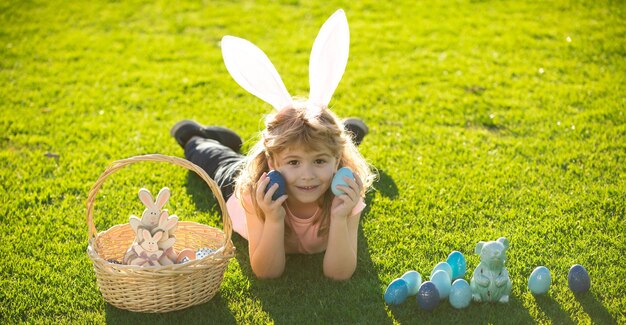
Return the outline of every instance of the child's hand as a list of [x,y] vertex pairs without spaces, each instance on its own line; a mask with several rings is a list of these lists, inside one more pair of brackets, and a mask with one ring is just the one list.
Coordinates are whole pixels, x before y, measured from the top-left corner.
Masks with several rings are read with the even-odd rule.
[[265,190],[270,181],[269,177],[267,177],[267,173],[263,173],[257,183],[256,192],[256,197],[257,203],[261,209],[265,214],[266,220],[270,220],[283,222],[285,217],[285,210],[281,205],[287,200],[287,195],[283,195],[276,200],[272,200],[272,196],[277,190],[279,186],[278,184],[273,184],[266,193]]
[[354,173],[354,180],[348,177],[343,177],[344,181],[349,185],[345,186],[340,185],[336,187],[346,193],[335,197],[332,204],[331,211],[331,217],[340,217],[345,218],[349,217],[352,211],[359,201],[360,197],[361,190],[363,186],[362,182],[358,174]]

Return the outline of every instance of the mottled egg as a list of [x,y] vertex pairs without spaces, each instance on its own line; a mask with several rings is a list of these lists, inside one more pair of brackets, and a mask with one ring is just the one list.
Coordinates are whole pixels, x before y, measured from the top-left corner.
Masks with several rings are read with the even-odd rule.
[[590,287],[590,279],[589,275],[587,271],[583,266],[579,264],[574,264],[570,269],[568,275],[568,285],[571,291],[575,293],[579,293],[588,291]]
[[442,270],[446,272],[450,278],[451,280],[453,275],[451,266],[446,262],[440,262],[435,266],[431,272],[430,276],[432,277],[436,271]]
[[471,288],[469,284],[466,280],[462,279],[457,279],[452,284],[449,296],[449,301],[452,306],[457,309],[467,308],[471,302],[472,298],[472,293]]
[[446,271],[442,270],[438,270],[431,276],[430,280],[437,288],[439,293],[440,299],[444,299],[448,297],[451,289],[451,280],[449,275]]
[[337,196],[344,194],[345,194],[345,192],[337,188],[337,186],[348,186],[348,185],[343,178],[346,177],[353,179],[355,179],[354,175],[351,169],[347,167],[343,167],[339,169],[338,169],[333,178],[332,181],[331,189],[333,193]]
[[416,295],[422,282],[421,274],[416,271],[412,270],[407,272],[406,272],[401,278],[405,280],[407,284],[408,288],[408,295]]
[[408,296],[408,288],[407,284],[405,280],[401,278],[397,278],[390,283],[386,289],[384,295],[384,299],[387,304],[392,305],[398,305],[404,302]]
[[216,250],[214,250],[210,248],[202,248],[196,251],[196,259],[201,259],[209,255],[215,251]]
[[464,256],[460,251],[454,251],[449,254],[447,258],[447,262],[451,268],[452,272],[451,276],[452,280],[463,278],[466,272],[466,260]]
[[440,298],[439,297],[439,293],[436,286],[431,281],[423,282],[418,291],[416,298],[418,305],[423,309],[428,311],[432,311],[438,306]]
[[548,291],[551,284],[551,275],[549,269],[544,266],[539,266],[534,269],[531,273],[528,280],[528,287],[531,292],[536,295],[544,294]]
[[276,200],[282,196],[286,194],[286,184],[284,178],[281,173],[276,170],[271,170],[267,175],[269,179],[269,182],[265,189],[265,192],[267,192],[273,184],[278,184],[279,186],[272,196],[272,200]]

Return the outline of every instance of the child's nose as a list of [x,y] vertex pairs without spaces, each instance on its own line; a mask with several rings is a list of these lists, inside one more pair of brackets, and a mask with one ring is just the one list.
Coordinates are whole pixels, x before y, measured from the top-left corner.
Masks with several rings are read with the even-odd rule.
[[302,178],[305,179],[311,179],[315,177],[314,174],[313,167],[311,166],[307,166],[303,169]]

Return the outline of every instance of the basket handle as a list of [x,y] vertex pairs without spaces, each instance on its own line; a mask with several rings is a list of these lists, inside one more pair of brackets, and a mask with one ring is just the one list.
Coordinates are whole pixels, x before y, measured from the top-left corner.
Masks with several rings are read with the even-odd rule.
[[96,195],[106,178],[110,175],[128,165],[139,162],[165,162],[180,166],[192,171],[199,175],[206,183],[209,187],[219,203],[222,214],[225,237],[224,248],[231,241],[232,225],[226,206],[224,199],[218,186],[208,175],[205,171],[188,160],[176,157],[157,154],[148,154],[115,161],[110,165],[98,179],[90,190],[86,204],[87,206],[87,222],[89,234],[89,241],[95,238],[98,233],[93,221],[93,209]]

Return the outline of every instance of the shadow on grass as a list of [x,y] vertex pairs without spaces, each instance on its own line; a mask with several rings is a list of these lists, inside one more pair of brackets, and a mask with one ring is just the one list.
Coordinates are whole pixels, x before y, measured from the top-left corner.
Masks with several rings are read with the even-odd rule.
[[381,195],[390,199],[395,199],[398,195],[398,190],[397,186],[391,177],[382,170],[378,169],[378,177],[375,183],[374,182],[374,187]]
[[580,304],[584,310],[589,316],[593,323],[602,324],[617,324],[616,320],[602,304],[598,299],[596,295],[591,292],[584,292],[575,294],[576,299]]
[[[190,171],[187,174],[187,178],[186,189],[187,195],[191,197],[195,206],[197,211],[207,212],[212,214],[214,212],[221,213],[221,211],[217,205],[217,200],[206,183],[194,172]],[[224,198],[225,201],[228,198]]]
[[568,314],[564,311],[559,303],[555,301],[552,297],[545,295],[535,295],[534,297],[537,304],[541,309],[546,316],[554,323],[559,324],[575,324],[571,319]]
[[205,323],[234,324],[236,321],[228,307],[227,303],[218,292],[209,302],[178,311],[157,314],[132,312],[116,308],[107,303],[105,309],[106,321],[107,324],[188,324]]
[[[588,314],[592,321],[592,323],[603,324],[618,324],[615,319],[601,303],[595,295],[589,291],[585,293],[579,293],[575,294],[575,298],[580,304],[584,311]],[[551,297],[541,295],[543,296],[534,296],[537,304],[553,323],[562,324],[575,324],[570,317],[561,307],[558,302],[554,301]]]
[[492,303],[478,303],[472,302],[469,307],[462,309],[456,309],[451,306],[446,299],[442,300],[436,309],[430,312],[422,310],[417,303],[415,296],[411,296],[402,305],[396,306],[391,306],[391,310],[396,320],[400,323],[415,323],[419,321],[420,324],[524,324],[531,324],[535,322],[526,308],[513,296],[508,304]]

